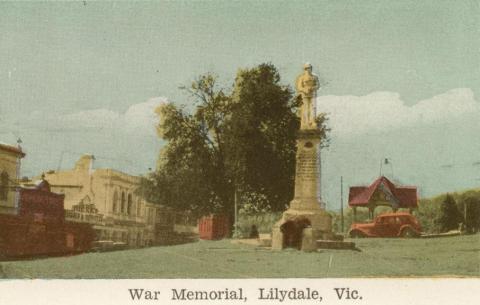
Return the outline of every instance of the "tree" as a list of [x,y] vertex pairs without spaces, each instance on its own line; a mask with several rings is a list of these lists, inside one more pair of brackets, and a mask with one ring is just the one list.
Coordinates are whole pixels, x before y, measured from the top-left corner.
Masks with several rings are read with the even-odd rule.
[[293,94],[290,87],[280,85],[280,76],[273,65],[264,64],[252,69],[238,70],[232,94],[232,104],[231,115],[226,131],[228,142],[228,156],[227,160],[228,166],[233,172],[235,187],[242,193],[255,193],[266,196],[266,204],[275,210],[283,209],[292,196],[294,170],[295,172],[295,134],[299,125],[299,121],[296,112],[299,102],[293,98]]
[[440,213],[439,217],[437,221],[441,232],[446,232],[452,230],[458,229],[461,222],[463,222],[463,218],[456,204],[455,200],[451,194],[447,194],[442,204],[440,209]]
[[476,191],[469,191],[462,194],[459,199],[459,210],[464,213],[465,223],[465,228],[468,233],[477,233],[480,229],[480,192]]
[[156,203],[174,207],[178,210],[194,211],[198,216],[210,213],[231,213],[230,209],[233,198],[231,180],[225,167],[223,132],[229,102],[229,98],[223,91],[217,87],[215,75],[207,74],[200,77],[188,88],[184,88],[193,99],[196,110],[194,114],[190,114],[183,108],[170,104],[161,105],[156,111],[160,118],[160,122],[157,130],[160,137],[167,141],[167,144],[160,153],[157,171],[149,179],[144,181],[142,188],[148,199]]
[[[145,184],[145,192],[149,200],[181,210],[189,210],[200,216],[210,213],[224,213],[233,217],[234,197],[237,192],[237,198],[249,198],[250,210],[283,210],[292,198],[295,169],[295,141],[300,119],[296,115],[300,100],[294,96],[291,87],[280,84],[280,75],[272,64],[262,64],[253,68],[239,70],[232,88],[226,89],[217,87],[217,78],[211,74],[202,75],[189,87],[182,88],[190,94],[194,107],[192,113],[172,104],[164,105],[156,111],[160,115],[159,136],[168,142],[161,152],[157,171]],[[322,115],[317,118],[325,138],[327,130],[325,126],[326,117]],[[251,198],[262,198],[254,203]]]

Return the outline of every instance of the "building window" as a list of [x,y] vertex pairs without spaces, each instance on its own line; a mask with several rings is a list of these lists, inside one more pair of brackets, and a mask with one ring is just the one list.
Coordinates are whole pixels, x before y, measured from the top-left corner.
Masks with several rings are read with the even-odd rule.
[[126,199],[125,192],[122,192],[121,199],[121,212],[122,214],[125,213],[125,207]]
[[113,213],[117,213],[118,205],[118,195],[117,191],[115,191],[113,197],[113,204],[112,209]]
[[132,204],[133,206],[132,198],[132,194],[128,194],[127,205],[127,214],[130,215],[131,215],[132,211]]
[[7,200],[8,198],[9,179],[9,176],[7,172],[3,171],[1,175],[0,176],[0,200]]

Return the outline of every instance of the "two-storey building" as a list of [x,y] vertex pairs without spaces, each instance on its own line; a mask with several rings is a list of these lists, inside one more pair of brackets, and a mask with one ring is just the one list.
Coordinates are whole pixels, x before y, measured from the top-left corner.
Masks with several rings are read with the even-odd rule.
[[172,219],[170,210],[147,202],[139,192],[141,177],[131,175],[112,169],[93,169],[94,156],[90,155],[83,155],[76,163],[74,168],[69,170],[53,171],[45,173],[45,179],[49,181],[52,190],[65,195],[65,201],[66,219],[71,221],[84,222],[92,224],[97,234],[97,240],[112,240],[116,242],[123,242],[132,247],[138,247],[164,243],[173,232],[173,222],[169,224],[168,219]]

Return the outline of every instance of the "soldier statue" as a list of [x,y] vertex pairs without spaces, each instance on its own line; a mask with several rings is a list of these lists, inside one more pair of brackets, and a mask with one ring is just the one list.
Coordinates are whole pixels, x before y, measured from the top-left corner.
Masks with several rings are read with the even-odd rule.
[[296,78],[296,87],[297,93],[301,96],[302,100],[300,115],[301,119],[301,129],[313,129],[317,128],[315,120],[316,116],[316,93],[320,86],[318,76],[312,73],[312,65],[307,62],[304,66],[304,72]]

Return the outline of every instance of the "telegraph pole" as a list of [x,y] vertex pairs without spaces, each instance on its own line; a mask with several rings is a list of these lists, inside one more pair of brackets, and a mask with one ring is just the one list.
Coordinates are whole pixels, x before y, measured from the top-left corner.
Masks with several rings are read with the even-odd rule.
[[341,231],[343,234],[344,230],[344,219],[343,202],[343,176],[341,176],[340,183],[340,192],[341,204],[340,208],[341,216]]
[[237,226],[238,216],[237,195],[237,188],[235,184],[234,189],[234,238],[236,238],[239,236],[237,235],[238,231]]

